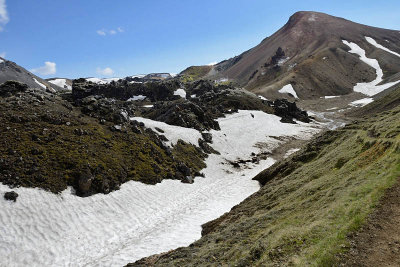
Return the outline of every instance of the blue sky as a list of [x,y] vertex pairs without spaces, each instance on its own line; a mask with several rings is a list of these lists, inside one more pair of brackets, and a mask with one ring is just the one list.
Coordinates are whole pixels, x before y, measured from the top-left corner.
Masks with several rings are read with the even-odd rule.
[[372,1],[323,1],[305,0],[301,1],[231,0],[113,0],[0,0],[0,54],[30,70],[34,69],[42,77],[66,77],[71,78],[95,76],[107,76],[122,77],[135,74],[155,72],[168,72],[177,73],[191,65],[200,65],[223,60],[239,54],[252,47],[284,25],[293,13],[300,10],[310,10],[323,12],[342,17],[364,24],[400,30],[400,0]]

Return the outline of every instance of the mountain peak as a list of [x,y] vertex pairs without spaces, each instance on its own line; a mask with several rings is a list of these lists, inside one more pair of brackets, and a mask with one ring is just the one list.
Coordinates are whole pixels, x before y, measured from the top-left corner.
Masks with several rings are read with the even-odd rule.
[[312,11],[299,11],[295,13],[289,18],[287,25],[290,26],[294,26],[300,23],[309,25],[311,24],[315,24],[315,22],[333,22],[331,21],[341,19],[324,13]]
[[[400,36],[398,31],[383,29],[360,24],[346,19],[315,11],[300,11],[293,14],[285,25],[272,35],[265,39],[257,46],[234,58],[219,64],[217,78],[226,77],[237,82],[253,92],[260,92],[271,98],[281,96],[277,90],[288,84],[293,84],[299,97],[308,98],[317,98],[321,96],[334,94],[338,95],[352,92],[353,85],[362,80],[372,80],[376,73],[365,64],[359,64],[359,58],[347,52],[348,48],[343,44],[342,40],[347,40],[357,44],[364,49],[372,51],[373,47],[365,40],[366,36],[373,38],[378,44],[384,44],[393,51],[399,51]],[[395,59],[383,55],[380,59],[384,68],[387,73],[397,73],[400,69],[398,64],[392,63]],[[276,57],[279,49],[283,50],[284,56]],[[375,53],[382,53],[379,49]],[[358,66],[356,69],[350,66]]]

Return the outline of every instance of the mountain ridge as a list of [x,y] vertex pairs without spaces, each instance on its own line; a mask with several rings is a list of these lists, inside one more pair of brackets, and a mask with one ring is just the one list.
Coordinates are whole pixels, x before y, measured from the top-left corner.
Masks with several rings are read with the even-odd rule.
[[[400,58],[396,58],[387,53],[373,46],[366,41],[364,37],[373,37],[378,43],[382,43],[391,50],[400,52],[400,35],[399,31],[368,26],[319,12],[299,11],[292,15],[286,24],[276,32],[263,40],[256,46],[231,59],[225,60],[215,65],[213,69],[204,77],[215,80],[223,78],[233,81],[251,91],[267,97],[277,98],[280,96],[277,90],[290,83],[295,89],[300,98],[306,99],[315,98],[326,95],[340,95],[352,93],[354,85],[359,82],[372,81],[376,75],[371,67],[361,62],[357,56],[348,53],[348,47],[341,42],[344,40],[354,42],[362,46],[366,50],[367,56],[378,59],[384,71],[384,78],[389,80],[395,76],[399,79],[400,65]],[[277,58],[282,62],[273,62],[273,57],[281,48],[285,55]]]

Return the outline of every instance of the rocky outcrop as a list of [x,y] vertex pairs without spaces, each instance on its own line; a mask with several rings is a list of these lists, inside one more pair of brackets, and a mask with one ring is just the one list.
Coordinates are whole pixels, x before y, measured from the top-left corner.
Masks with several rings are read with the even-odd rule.
[[[71,93],[55,94],[38,89],[27,89],[18,83],[11,82],[7,84],[7,97],[0,97],[0,177],[0,182],[11,187],[36,187],[58,193],[72,186],[78,196],[87,196],[98,193],[108,193],[119,188],[122,183],[132,180],[154,185],[165,179],[178,179],[184,182],[190,182],[205,166],[204,160],[206,155],[201,149],[181,141],[172,148],[165,145],[166,138],[158,133],[147,128],[143,124],[128,120],[137,107],[132,102],[113,99],[98,95],[91,95],[74,100]],[[182,163],[187,169],[178,166],[178,162]]]
[[163,102],[155,105],[151,111],[143,113],[145,116],[154,120],[161,121],[171,125],[175,125],[188,128],[193,128],[201,131],[213,129],[218,130],[220,129],[218,122],[214,118],[213,114],[202,107],[196,103],[185,101],[183,101],[178,103],[174,102]]
[[88,96],[101,95],[108,98],[112,98],[125,101],[134,96],[141,95],[145,96],[153,102],[156,101],[162,101],[176,99],[180,97],[174,95],[174,91],[182,87],[178,80],[174,80],[158,81],[142,83],[129,83],[126,79],[118,81],[113,81],[108,84],[98,84],[82,79],[73,80],[72,91],[73,100],[77,101]]
[[23,92],[27,90],[28,88],[28,86],[26,84],[18,82],[19,81],[6,81],[6,82],[0,85],[0,96],[10,96],[18,92]]
[[15,191],[9,191],[11,192],[6,192],[4,195],[4,199],[7,200],[16,202],[18,195]]
[[112,122],[116,124],[121,124],[125,123],[129,121],[129,117],[133,116],[136,108],[134,104],[130,102],[122,101],[110,98],[107,98],[100,95],[93,96],[88,96],[79,100],[74,103],[80,107],[83,113],[95,118],[99,119],[99,121],[107,121]]
[[289,100],[283,99],[278,99],[271,103],[274,109],[274,114],[282,118],[280,122],[287,123],[295,123],[294,119],[304,122],[308,123],[310,122],[310,118],[307,113],[307,112],[302,110],[297,107],[296,103],[287,101]]

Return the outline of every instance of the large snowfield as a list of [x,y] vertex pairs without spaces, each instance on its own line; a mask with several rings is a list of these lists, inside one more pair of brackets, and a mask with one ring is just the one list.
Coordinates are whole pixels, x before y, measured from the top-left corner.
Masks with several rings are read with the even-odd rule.
[[[259,189],[259,183],[250,179],[275,162],[271,157],[257,165],[250,163],[239,170],[234,168],[225,160],[249,159],[252,152],[257,153],[270,151],[282,142],[270,136],[307,139],[320,130],[322,126],[314,123],[282,124],[277,116],[257,111],[240,111],[219,119],[221,131],[211,131],[213,138],[213,148],[219,151],[221,155],[212,154],[206,160],[207,167],[203,171],[205,178],[197,177],[194,184],[186,184],[172,180],[166,180],[156,185],[147,185],[133,181],[123,184],[120,189],[107,195],[99,194],[84,198],[77,197],[70,188],[57,195],[39,189],[27,188],[13,188],[19,195],[16,203],[0,199],[0,257],[3,266],[119,266],[153,254],[188,245],[201,237],[201,225],[218,217]],[[140,118],[131,118],[143,121],[147,127],[163,129],[172,146],[179,139],[196,144],[200,135],[198,131]],[[0,184],[0,194],[11,190],[7,186]]]
[[[368,83],[357,83],[353,89],[355,92],[359,92],[369,96],[373,96],[395,85],[400,82],[400,81],[391,82],[379,85],[383,80],[383,72],[379,64],[378,60],[369,58],[366,55],[365,50],[355,43],[346,41],[347,40],[342,40],[343,43],[347,45],[351,49],[348,53],[353,53],[358,55],[362,61],[369,65],[376,70],[376,75],[377,75],[376,79]],[[385,48],[382,50],[388,51],[393,54],[398,54],[382,46],[377,44],[375,40],[369,37],[366,37],[366,40],[371,44],[380,49]]]

